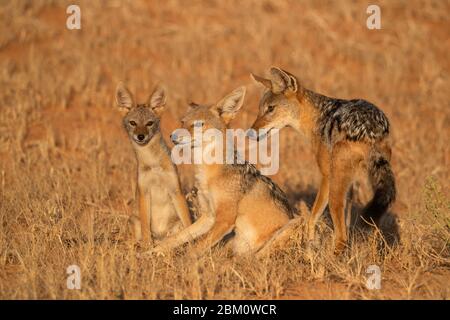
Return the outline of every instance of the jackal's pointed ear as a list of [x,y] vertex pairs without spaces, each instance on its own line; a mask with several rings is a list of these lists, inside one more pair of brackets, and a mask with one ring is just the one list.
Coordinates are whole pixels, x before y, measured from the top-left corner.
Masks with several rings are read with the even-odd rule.
[[164,88],[158,85],[154,90],[150,97],[148,102],[149,106],[154,113],[159,116],[163,111],[165,107],[166,101],[166,96]]
[[119,82],[119,83],[116,89],[116,102],[119,108],[126,110],[130,110],[134,105],[134,100],[132,95],[123,82]]
[[264,78],[259,76],[252,73],[250,74],[252,79],[257,82],[260,83],[270,90],[272,90],[272,84],[271,80],[267,79]]
[[292,75],[285,71],[281,69],[276,67],[272,67],[270,70],[272,78],[272,92],[275,93],[283,93],[289,90],[290,91],[295,93],[298,89],[298,86],[296,78]]
[[246,88],[243,86],[234,90],[229,94],[223,98],[215,105],[211,108],[214,108],[225,122],[227,124],[233,119],[241,107],[242,107],[246,91]]

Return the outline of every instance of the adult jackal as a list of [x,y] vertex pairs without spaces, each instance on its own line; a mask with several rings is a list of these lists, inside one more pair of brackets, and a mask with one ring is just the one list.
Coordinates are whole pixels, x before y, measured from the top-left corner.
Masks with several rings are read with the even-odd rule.
[[258,117],[251,128],[259,131],[258,139],[275,128],[279,129],[289,126],[302,133],[312,142],[312,150],[316,158],[322,177],[320,188],[315,200],[308,225],[309,238],[313,240],[315,224],[329,202],[330,211],[336,234],[335,252],[339,253],[346,247],[347,235],[344,210],[346,201],[346,194],[355,177],[356,170],[361,168],[367,172],[374,191],[374,196],[364,209],[362,216],[365,220],[379,224],[381,218],[395,199],[396,192],[394,175],[390,165],[391,150],[388,139],[389,133],[389,121],[383,112],[373,104],[362,99],[346,100],[327,97],[302,87],[296,77],[289,72],[273,67],[270,79],[252,75],[255,80],[264,85],[267,89],[260,101]]

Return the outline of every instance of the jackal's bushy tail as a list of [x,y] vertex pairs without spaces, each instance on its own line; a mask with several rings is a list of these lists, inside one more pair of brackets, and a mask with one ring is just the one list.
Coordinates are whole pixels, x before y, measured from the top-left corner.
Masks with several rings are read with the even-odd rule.
[[374,151],[370,157],[368,169],[369,179],[371,183],[374,193],[373,199],[367,204],[363,211],[362,216],[363,219],[368,222],[374,222],[377,226],[379,223],[381,218],[395,200],[396,196],[395,178],[388,159],[378,151]]

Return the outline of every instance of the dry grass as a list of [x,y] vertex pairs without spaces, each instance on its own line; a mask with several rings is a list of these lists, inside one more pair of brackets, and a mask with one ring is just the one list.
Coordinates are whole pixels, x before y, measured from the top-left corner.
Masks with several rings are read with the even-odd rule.
[[[449,1],[381,1],[383,30],[370,32],[365,26],[367,2],[333,1],[180,1],[170,0],[162,2],[81,1],[82,31],[69,31],[65,27],[67,1],[4,1],[0,5],[0,109],[0,299],[32,298],[99,298],[182,298],[193,299],[216,298],[369,298],[449,298],[450,181],[449,112]],[[267,258],[233,258],[226,249],[215,248],[206,256],[196,260],[187,248],[170,256],[144,261],[136,259],[137,246],[129,238],[125,219],[132,209],[129,203],[134,197],[135,160],[125,134],[120,126],[120,116],[113,108],[113,91],[118,80],[126,80],[142,101],[157,81],[163,82],[170,90],[169,109],[163,120],[165,135],[177,126],[177,119],[185,110],[187,100],[210,102],[239,85],[248,85],[245,109],[233,125],[247,128],[254,118],[261,89],[250,81],[249,72],[263,73],[270,65],[280,65],[298,75],[308,87],[328,95],[346,98],[363,97],[383,107],[392,122],[394,147],[393,164],[398,183],[399,195],[390,218],[391,234],[385,238],[378,232],[367,234],[353,233],[351,248],[345,256],[335,258],[332,253],[332,228],[326,216],[319,225],[321,242],[310,256],[305,250],[302,223],[286,247]],[[281,170],[274,178],[289,194],[292,202],[304,201],[310,206],[319,182],[318,171],[305,141],[287,128],[281,135]],[[373,264],[381,266],[383,278],[381,290],[368,290],[365,286],[367,267]],[[80,265],[82,275],[82,290],[66,289],[66,267],[72,264]],[[186,190],[192,183],[191,170],[183,166],[181,173]]]

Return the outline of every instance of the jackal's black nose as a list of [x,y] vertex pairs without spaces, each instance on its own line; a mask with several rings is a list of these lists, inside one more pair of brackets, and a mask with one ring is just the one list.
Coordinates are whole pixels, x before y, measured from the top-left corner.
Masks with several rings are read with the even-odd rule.
[[139,141],[140,141],[144,140],[145,136],[146,135],[141,134],[140,133],[137,137]]

